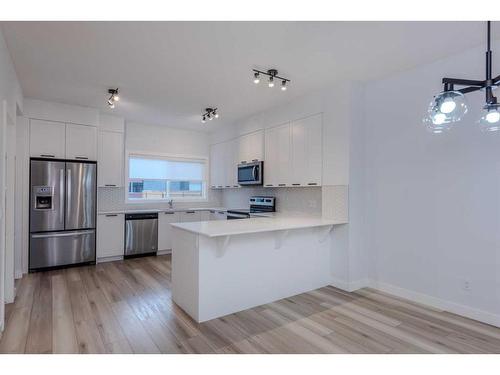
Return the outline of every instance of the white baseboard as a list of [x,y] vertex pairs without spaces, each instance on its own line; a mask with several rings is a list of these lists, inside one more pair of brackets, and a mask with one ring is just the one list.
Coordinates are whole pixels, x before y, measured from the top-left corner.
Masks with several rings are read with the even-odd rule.
[[370,287],[377,290],[418,303],[459,315],[495,326],[500,327],[500,315],[478,309],[428,295],[399,287],[386,283],[369,279],[364,279],[352,282],[348,282],[341,280],[335,279],[331,281],[331,285],[340,289],[350,292],[366,287]]
[[468,306],[463,305],[450,301],[402,288],[382,282],[374,282],[372,285],[373,288],[414,302],[419,303],[462,316],[495,326],[500,327],[500,315],[493,314],[493,313],[481,310]]
[[172,253],[172,250],[170,249],[166,249],[168,250],[159,250],[157,251],[157,255],[161,256],[162,255],[167,255]]
[[337,288],[341,289],[345,291],[352,292],[359,289],[367,287],[373,287],[373,281],[367,278],[365,279],[361,279],[356,281],[348,282],[343,280],[337,279],[333,279],[331,283],[331,285]]

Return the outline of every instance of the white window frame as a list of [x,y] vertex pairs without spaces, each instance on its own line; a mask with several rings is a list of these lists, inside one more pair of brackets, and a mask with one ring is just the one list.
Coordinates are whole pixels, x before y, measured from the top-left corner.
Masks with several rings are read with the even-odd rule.
[[[209,170],[209,158],[206,156],[194,155],[153,153],[149,152],[127,150],[125,154],[126,159],[125,166],[125,203],[128,204],[163,203],[167,202],[171,199],[175,202],[208,202],[208,188],[209,180],[208,182]],[[130,182],[129,173],[129,169],[130,157],[140,157],[154,159],[176,161],[199,162],[203,163],[204,167],[202,185],[202,197],[195,197],[191,196],[183,197],[178,196],[161,199],[129,199],[129,186]]]

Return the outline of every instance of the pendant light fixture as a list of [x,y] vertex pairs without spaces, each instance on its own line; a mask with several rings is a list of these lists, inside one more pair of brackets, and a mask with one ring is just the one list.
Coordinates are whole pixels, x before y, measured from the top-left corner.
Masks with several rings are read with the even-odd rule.
[[[492,78],[491,26],[491,22],[487,21],[487,28],[486,74],[485,80],[474,80],[451,78],[442,78],[443,91],[434,97],[434,99],[429,105],[426,117],[424,118],[424,122],[429,130],[434,133],[441,133],[450,129],[454,123],[461,120],[468,110],[465,97],[465,94],[481,90],[485,92],[485,104],[483,107],[483,114],[478,123],[482,131],[489,132],[500,130],[500,106],[497,102],[497,98],[493,94],[493,90],[495,90],[500,83],[500,75]],[[464,88],[458,89],[454,86],[465,86]]]

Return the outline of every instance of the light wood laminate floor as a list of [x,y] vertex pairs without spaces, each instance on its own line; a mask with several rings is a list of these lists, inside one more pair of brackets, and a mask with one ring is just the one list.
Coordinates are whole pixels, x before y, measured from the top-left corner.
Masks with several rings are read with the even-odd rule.
[[136,259],[26,275],[18,284],[18,294],[14,303],[6,306],[6,327],[0,342],[0,353],[500,353],[500,329],[452,314],[423,306],[368,289],[364,289],[355,293],[347,293],[333,287],[327,287],[200,324],[196,323],[171,301],[170,286],[171,260],[169,256]]

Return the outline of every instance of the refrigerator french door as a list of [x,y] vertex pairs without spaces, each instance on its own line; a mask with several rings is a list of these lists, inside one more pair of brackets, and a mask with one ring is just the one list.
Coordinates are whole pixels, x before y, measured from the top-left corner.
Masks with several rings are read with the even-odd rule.
[[60,160],[31,159],[30,166],[30,240],[29,267],[30,271],[75,264],[95,262],[96,192],[96,178],[97,166],[95,162],[80,162]]

